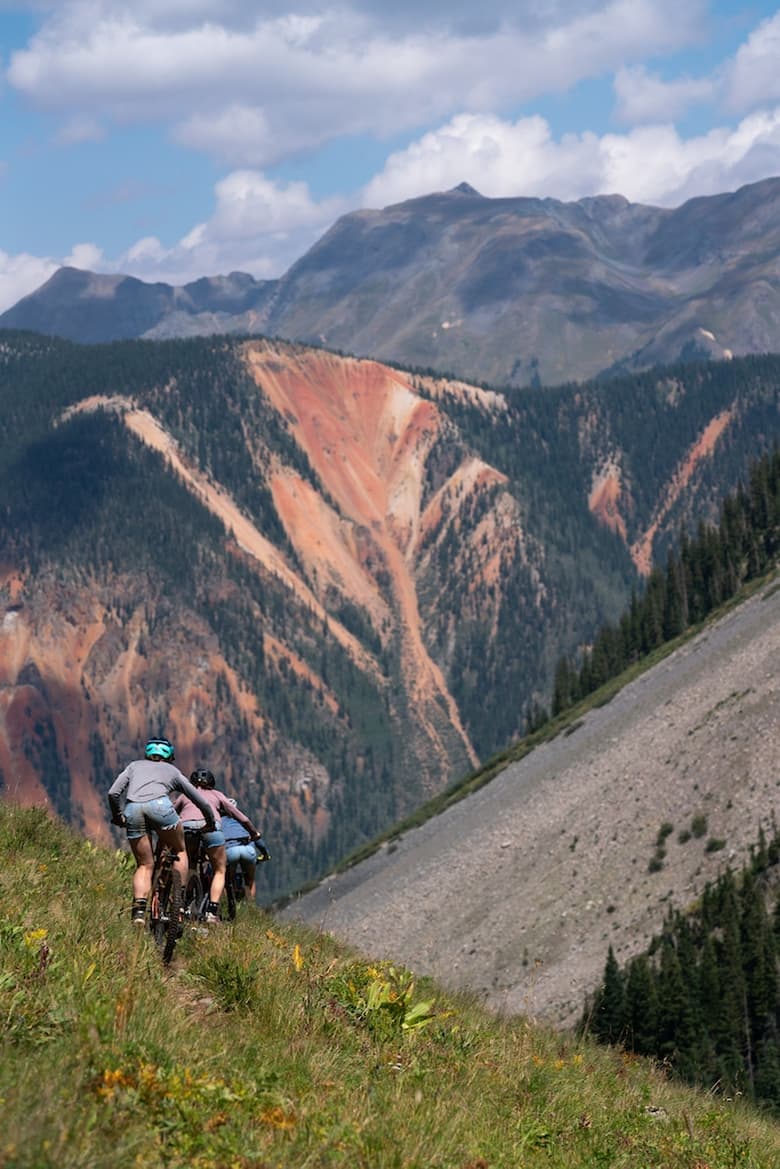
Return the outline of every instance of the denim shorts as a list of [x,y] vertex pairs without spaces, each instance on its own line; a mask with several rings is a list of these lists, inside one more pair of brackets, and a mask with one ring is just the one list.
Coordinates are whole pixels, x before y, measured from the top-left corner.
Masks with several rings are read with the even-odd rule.
[[233,844],[227,843],[227,863],[231,866],[240,862],[254,866],[257,862],[257,852],[253,843],[243,844]]
[[225,844],[225,838],[224,833],[221,828],[210,831],[205,830],[205,821],[201,820],[188,820],[183,822],[183,826],[186,833],[198,833],[207,849],[220,846]]
[[164,796],[144,803],[136,802],[127,802],[124,809],[124,814],[126,821],[126,833],[128,839],[139,839],[150,831],[156,831],[174,828],[179,822],[179,817],[168,797]]

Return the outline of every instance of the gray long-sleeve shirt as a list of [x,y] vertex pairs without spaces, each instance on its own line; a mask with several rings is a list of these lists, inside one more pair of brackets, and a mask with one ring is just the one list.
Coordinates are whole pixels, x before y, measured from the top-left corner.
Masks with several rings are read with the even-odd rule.
[[172,764],[162,761],[139,759],[132,762],[116,777],[108,792],[108,800],[113,819],[118,818],[126,802],[145,803],[166,796],[170,796],[172,791],[181,792],[198,807],[209,824],[213,823],[215,818],[213,809],[200,791]]

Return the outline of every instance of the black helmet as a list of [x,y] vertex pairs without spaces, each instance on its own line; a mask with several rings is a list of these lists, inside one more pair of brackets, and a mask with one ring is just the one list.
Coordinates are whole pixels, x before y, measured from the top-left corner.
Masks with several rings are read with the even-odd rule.
[[214,775],[210,770],[203,768],[198,768],[191,773],[190,780],[194,786],[206,789],[215,789],[215,779]]

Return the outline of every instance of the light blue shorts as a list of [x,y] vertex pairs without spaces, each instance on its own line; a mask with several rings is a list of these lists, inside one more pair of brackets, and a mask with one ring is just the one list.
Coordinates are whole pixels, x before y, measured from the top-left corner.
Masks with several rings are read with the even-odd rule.
[[210,831],[205,830],[205,821],[199,820],[182,821],[185,832],[190,833],[198,833],[207,849],[220,846],[225,844],[225,838],[224,833],[221,828]]
[[136,802],[127,802],[123,812],[126,820],[126,833],[128,839],[138,839],[151,831],[156,831],[174,828],[179,822],[179,817],[168,797],[164,796],[144,803]]
[[227,848],[227,861],[228,865],[233,865],[240,862],[245,864],[254,866],[257,862],[257,852],[253,843],[241,844],[230,844],[228,841]]

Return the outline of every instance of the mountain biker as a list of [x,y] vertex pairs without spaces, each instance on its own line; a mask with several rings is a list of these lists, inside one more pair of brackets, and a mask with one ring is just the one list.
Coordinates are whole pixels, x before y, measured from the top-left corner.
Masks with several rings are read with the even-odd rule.
[[219,921],[219,904],[224,888],[226,872],[226,860],[225,839],[221,826],[221,816],[232,815],[242,824],[251,840],[257,840],[261,835],[248,817],[236,807],[231,807],[226,794],[215,787],[215,775],[207,768],[198,768],[191,773],[190,780],[201,798],[207,800],[215,825],[209,824],[202,814],[201,801],[191,799],[186,793],[178,796],[174,802],[175,809],[181,817],[191,864],[197,860],[196,844],[202,839],[212,866],[212,877],[205,920],[209,924]]
[[175,756],[173,744],[166,738],[157,737],[147,740],[144,751],[144,758],[132,761],[115,779],[108,792],[112,823],[126,829],[126,835],[136,862],[133,884],[132,922],[143,925],[154,865],[154,856],[151,833],[156,832],[161,842],[175,854],[174,867],[179,874],[184,888],[189,874],[183,828],[171,800],[171,793],[175,791],[190,799],[210,826],[215,826],[215,816],[210,804],[173,763]]
[[[229,816],[225,814],[222,819],[222,828],[225,838],[227,869],[228,873],[233,872],[240,866],[244,881],[245,892],[253,902],[255,895],[255,879],[256,865],[270,859],[270,854],[263,840],[259,837],[252,841],[245,828],[232,812]],[[236,808],[236,801],[230,797],[228,801],[232,808]]]

